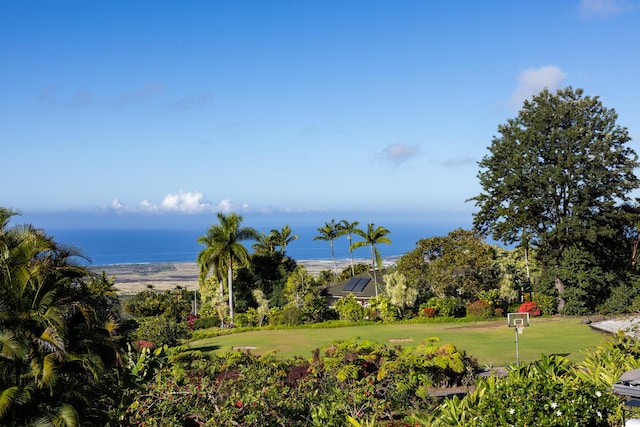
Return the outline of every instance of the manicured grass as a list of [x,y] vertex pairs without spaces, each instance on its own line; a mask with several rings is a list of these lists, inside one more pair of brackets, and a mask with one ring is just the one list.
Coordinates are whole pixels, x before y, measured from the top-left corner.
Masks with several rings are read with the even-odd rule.
[[[381,324],[336,328],[310,329],[259,330],[233,334],[200,340],[190,343],[190,347],[219,352],[231,351],[234,347],[249,348],[253,354],[264,354],[274,350],[279,357],[301,356],[309,359],[313,349],[327,347],[337,341],[342,341],[351,339],[376,341],[391,347],[398,345],[405,347],[414,346],[427,337],[439,337],[441,344],[452,344],[478,360],[479,366],[506,366],[515,362],[515,329],[507,327],[505,320],[465,323]],[[539,359],[541,355],[562,354],[575,361],[582,360],[582,351],[593,348],[607,339],[606,335],[593,330],[587,325],[581,323],[581,318],[561,317],[532,318],[530,327],[525,328],[524,332],[518,336],[520,361],[527,362]]]

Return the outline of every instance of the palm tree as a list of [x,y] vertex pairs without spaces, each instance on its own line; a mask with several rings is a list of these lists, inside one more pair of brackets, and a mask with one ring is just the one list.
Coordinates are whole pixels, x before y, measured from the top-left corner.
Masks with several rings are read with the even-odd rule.
[[231,325],[233,325],[234,316],[233,293],[233,270],[234,262],[238,262],[241,265],[247,265],[249,261],[248,251],[241,242],[245,240],[255,240],[259,239],[259,234],[257,230],[249,227],[240,227],[243,217],[234,213],[227,215],[218,212],[217,217],[220,224],[215,224],[209,227],[206,235],[199,238],[198,242],[208,246],[200,252],[197,259],[200,266],[201,273],[211,268],[217,268],[219,274],[221,265],[226,265],[227,271],[227,279],[229,299],[229,313]]
[[298,235],[291,235],[292,231],[289,225],[287,224],[280,230],[272,229],[270,233],[275,244],[275,246],[280,248],[279,250],[281,255],[285,255],[287,245],[298,238]]
[[111,304],[106,285],[98,289],[84,281],[91,276],[88,269],[77,264],[78,257],[83,257],[77,250],[57,243],[43,231],[28,225],[8,227],[8,219],[16,213],[0,207],[0,314],[0,373],[0,424],[10,421],[10,425],[31,425],[36,422],[46,425],[74,426],[81,424],[94,425],[95,418],[105,418],[107,407],[115,402],[100,391],[99,383],[110,389],[118,385],[108,383],[106,372],[119,358],[115,338],[119,310]]
[[324,226],[317,229],[320,234],[313,237],[313,240],[319,240],[328,241],[330,245],[332,258],[334,267],[334,276],[337,277],[338,275],[337,270],[337,266],[335,258],[334,247],[333,242],[339,235],[338,225],[335,221],[335,219],[332,219],[331,222],[325,222]]
[[352,242],[352,235],[355,231],[360,222],[356,221],[351,223],[344,219],[339,222],[338,228],[338,236],[346,235],[349,242],[349,248],[351,265],[352,277],[356,276],[355,275],[354,264]]
[[376,245],[381,243],[388,244],[392,243],[390,239],[386,236],[391,232],[382,226],[374,227],[374,223],[369,223],[366,232],[360,229],[355,229],[354,233],[364,238],[364,241],[360,241],[352,243],[352,248],[355,249],[364,246],[370,246],[371,248],[373,275],[376,297],[378,294],[376,271],[376,267],[381,269],[382,261],[379,251],[376,247]]
[[260,231],[256,243],[252,244],[252,248],[256,254],[266,255],[274,253],[277,246],[276,238],[273,230],[268,234]]

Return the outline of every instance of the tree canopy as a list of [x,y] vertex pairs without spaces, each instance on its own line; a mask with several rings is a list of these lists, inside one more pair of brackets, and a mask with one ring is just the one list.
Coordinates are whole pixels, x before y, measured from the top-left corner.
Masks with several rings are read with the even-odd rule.
[[483,192],[473,199],[479,209],[474,218],[474,229],[506,243],[514,243],[525,237],[536,247],[542,263],[552,277],[562,303],[565,285],[571,286],[571,272],[559,267],[567,264],[568,249],[572,248],[571,258],[589,259],[588,265],[597,261],[610,263],[620,248],[624,218],[619,206],[639,184],[633,170],[639,165],[636,154],[628,145],[630,139],[627,129],[618,125],[615,110],[604,107],[598,97],[583,96],[583,90],[569,87],[554,94],[546,90],[526,101],[518,115],[497,128],[499,135],[493,138],[489,152],[479,163],[481,169],[478,175]]

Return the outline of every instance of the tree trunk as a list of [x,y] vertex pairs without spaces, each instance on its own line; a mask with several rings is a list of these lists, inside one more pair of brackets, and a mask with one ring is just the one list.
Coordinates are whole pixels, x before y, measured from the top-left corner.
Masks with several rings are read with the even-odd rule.
[[375,254],[374,248],[372,244],[371,246],[372,260],[373,276],[375,291],[375,295],[377,298],[378,294],[377,279],[376,273]]
[[558,313],[561,313],[564,307],[566,302],[564,298],[562,296],[564,292],[565,288],[564,284],[560,277],[556,276],[554,282],[556,290],[557,288],[558,294],[558,303],[557,307]]
[[234,317],[233,296],[233,287],[232,283],[233,277],[233,273],[232,262],[231,258],[229,259],[228,274],[229,307],[230,325],[231,326],[233,326],[234,322]]
[[334,247],[332,241],[330,241],[330,245],[331,249],[333,263],[334,269],[334,278],[336,278],[338,277],[337,266],[334,251]]

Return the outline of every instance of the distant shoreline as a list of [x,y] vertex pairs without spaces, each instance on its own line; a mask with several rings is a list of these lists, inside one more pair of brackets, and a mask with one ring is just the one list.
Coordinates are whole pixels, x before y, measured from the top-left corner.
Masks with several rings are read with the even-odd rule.
[[[133,263],[89,266],[89,269],[97,273],[105,272],[107,277],[114,277],[114,286],[120,295],[134,294],[142,291],[151,285],[154,289],[159,291],[172,290],[179,286],[188,289],[195,289],[199,287],[199,268],[196,262],[153,262],[149,263]],[[298,264],[305,266],[310,274],[315,276],[324,270],[333,270],[333,260],[320,259],[322,260],[297,260]],[[336,259],[336,265],[339,271],[349,267],[351,262],[349,259]],[[371,264],[371,259],[358,258],[353,260],[355,264]],[[384,258],[384,264],[393,264],[398,257]]]

